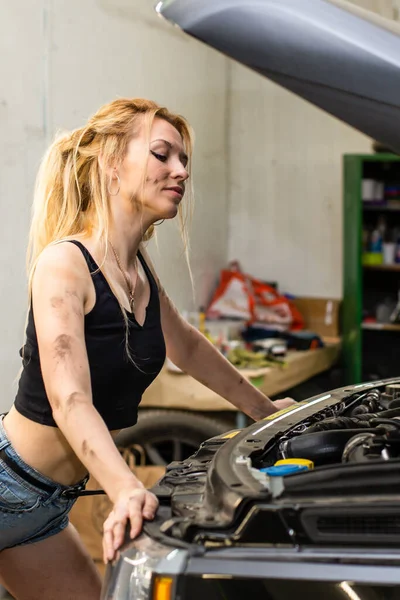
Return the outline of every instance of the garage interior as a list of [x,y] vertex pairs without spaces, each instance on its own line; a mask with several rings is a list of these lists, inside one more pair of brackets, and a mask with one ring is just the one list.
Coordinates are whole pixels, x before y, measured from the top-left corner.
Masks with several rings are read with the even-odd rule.
[[[27,311],[25,256],[34,181],[41,156],[57,131],[77,127],[102,104],[118,97],[146,97],[186,116],[196,133],[193,169],[195,208],[190,233],[190,261],[194,286],[185,259],[176,222],[163,222],[148,248],[161,282],[183,316],[202,331],[253,384],[274,400],[288,396],[300,401],[329,390],[364,381],[374,381],[398,375],[396,353],[400,332],[400,156],[289,92],[161,21],[150,0],[95,0],[62,2],[55,0],[15,0],[1,5],[0,34],[2,89],[0,96],[0,200],[2,204],[0,270],[2,276],[0,370],[3,392],[0,402],[0,412],[7,412],[14,399]],[[122,434],[117,442],[130,467],[149,488],[163,475],[167,463],[186,459],[205,439],[249,424],[249,417],[167,361],[161,373],[142,398],[138,424]],[[101,548],[102,523],[111,507],[106,497],[93,497],[79,499],[70,516],[102,573]],[[400,21],[400,0],[351,0],[352,4],[394,21]],[[276,305],[289,311],[286,321],[276,325]],[[229,286],[234,280],[246,283],[238,290]],[[353,250],[357,235],[362,241],[356,254]],[[96,489],[97,483],[91,480],[88,489]],[[0,598],[11,597],[0,589]]]

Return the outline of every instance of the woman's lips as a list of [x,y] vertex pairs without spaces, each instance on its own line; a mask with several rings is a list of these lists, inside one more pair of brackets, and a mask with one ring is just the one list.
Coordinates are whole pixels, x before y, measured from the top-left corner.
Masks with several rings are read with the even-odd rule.
[[172,187],[164,188],[164,190],[169,192],[175,196],[173,197],[176,197],[180,199],[182,198],[184,193],[184,189],[179,186],[174,186]]

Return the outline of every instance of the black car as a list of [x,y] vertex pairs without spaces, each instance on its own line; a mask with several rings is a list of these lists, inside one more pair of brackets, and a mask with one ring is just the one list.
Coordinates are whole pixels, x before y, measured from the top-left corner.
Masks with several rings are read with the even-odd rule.
[[243,429],[232,431],[204,442],[196,453],[185,461],[169,464],[165,476],[153,490],[161,501],[157,519],[145,525],[143,534],[135,541],[127,542],[114,566],[108,569],[102,596],[103,600],[190,600],[241,600],[245,598],[279,600],[296,596],[313,600],[375,600],[400,598],[400,378],[384,382],[370,383],[337,390],[312,398]]
[[[388,600],[400,598],[400,378],[345,387],[307,400],[241,430],[232,431],[204,442],[192,457],[169,465],[165,476],[153,490],[161,501],[156,521],[146,524],[139,539],[126,542],[117,561],[109,567],[103,586],[102,600],[257,600],[305,599],[310,600]],[[156,7],[159,13],[191,35],[234,58],[336,116],[390,148],[400,150],[400,28],[340,0],[165,0]]]

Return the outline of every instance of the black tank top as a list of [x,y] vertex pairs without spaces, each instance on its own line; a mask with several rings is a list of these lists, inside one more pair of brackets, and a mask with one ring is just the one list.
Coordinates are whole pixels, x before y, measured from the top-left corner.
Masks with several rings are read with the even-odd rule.
[[[96,292],[96,302],[94,307],[85,317],[85,338],[90,370],[93,403],[110,430],[123,428],[134,425],[137,420],[137,410],[143,393],[159,373],[165,360],[166,352],[160,317],[160,308],[157,284],[141,253],[138,256],[150,284],[150,297],[143,326],[139,325],[132,313],[127,312],[129,328],[129,347],[133,362],[129,359],[126,350],[126,325],[118,302],[103,274],[86,248],[79,241],[70,241],[80,248],[88,265]],[[23,368],[15,401],[15,408],[25,417],[42,424],[57,427],[52,415],[52,410],[46,394],[40,366],[40,360],[32,306],[28,318],[25,347],[19,352],[23,360]]]

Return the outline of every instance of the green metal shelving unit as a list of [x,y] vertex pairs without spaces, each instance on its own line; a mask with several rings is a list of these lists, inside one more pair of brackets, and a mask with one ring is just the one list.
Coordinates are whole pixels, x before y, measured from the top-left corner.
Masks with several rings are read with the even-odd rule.
[[345,371],[346,384],[360,383],[362,379],[362,327],[363,287],[362,242],[363,209],[362,196],[362,181],[365,162],[386,163],[400,162],[400,156],[392,154],[376,153],[378,154],[345,154],[343,159],[344,235],[343,267],[344,281],[344,295],[342,309],[343,352],[343,363]]

